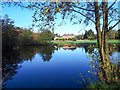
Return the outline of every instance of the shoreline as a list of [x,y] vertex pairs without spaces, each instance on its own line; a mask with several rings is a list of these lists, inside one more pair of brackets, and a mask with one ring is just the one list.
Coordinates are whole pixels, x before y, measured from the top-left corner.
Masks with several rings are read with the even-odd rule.
[[[68,44],[97,44],[97,40],[83,40],[71,41],[65,40],[67,41],[51,41],[51,43],[56,44],[61,44],[59,45]],[[120,40],[109,40],[109,44],[120,44]]]

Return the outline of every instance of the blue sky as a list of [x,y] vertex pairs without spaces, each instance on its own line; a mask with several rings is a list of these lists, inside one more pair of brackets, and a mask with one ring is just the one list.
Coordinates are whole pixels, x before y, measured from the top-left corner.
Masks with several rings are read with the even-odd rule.
[[28,28],[32,23],[32,18],[33,12],[27,9],[23,9],[19,7],[5,7],[3,8],[2,9],[2,16],[6,15],[6,13],[9,17],[10,18],[16,23],[13,23],[17,26],[21,27],[25,27]]
[[[24,27],[26,28],[31,27],[32,21],[32,19],[33,11],[27,9],[23,9],[19,7],[5,7],[3,8],[2,9],[2,16],[6,15],[6,14],[15,22],[14,24],[15,26]],[[65,22],[67,23],[61,26],[56,25],[55,28],[54,33],[58,33],[58,34],[62,35],[66,33],[67,34],[69,33],[70,34],[72,33],[76,35],[81,34],[85,32],[85,28],[86,30],[93,29],[91,30],[95,31],[95,27],[94,24],[87,26],[87,27],[83,24],[79,24],[71,25],[73,24],[68,21],[70,20],[68,20]],[[58,19],[55,21],[58,23],[62,21],[59,16]],[[36,33],[38,29],[36,28],[34,28],[34,30]]]

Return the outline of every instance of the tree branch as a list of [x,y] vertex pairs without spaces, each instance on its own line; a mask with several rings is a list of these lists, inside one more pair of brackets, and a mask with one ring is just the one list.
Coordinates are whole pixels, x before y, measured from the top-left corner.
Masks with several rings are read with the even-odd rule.
[[116,19],[112,20],[108,23],[109,26],[111,22],[114,21],[120,20],[120,19]]
[[113,29],[116,25],[120,23],[120,19],[116,24],[111,27],[109,27],[109,31]]
[[112,5],[108,8],[108,10],[115,4],[117,0],[116,0],[112,3],[114,4],[110,4]]
[[88,1],[90,0],[85,0],[90,4],[93,8],[93,5]]
[[78,13],[87,18],[93,22],[95,25],[95,21],[86,15],[80,12],[73,9],[72,8],[73,11]]
[[80,7],[74,5],[72,6],[83,10],[95,12],[96,11],[92,10]]

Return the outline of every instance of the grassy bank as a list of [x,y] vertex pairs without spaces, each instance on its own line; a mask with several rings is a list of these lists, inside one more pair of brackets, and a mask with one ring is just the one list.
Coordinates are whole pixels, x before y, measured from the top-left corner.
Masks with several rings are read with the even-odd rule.
[[98,90],[116,90],[120,88],[120,81],[113,82],[109,83],[109,84],[102,81],[100,82],[98,82],[94,83],[87,87],[87,90],[91,89]]
[[[65,40],[67,41],[50,41],[54,44],[96,44],[97,42],[97,40],[83,40],[73,41],[69,41]],[[112,44],[120,44],[120,40],[109,40],[109,43]]]

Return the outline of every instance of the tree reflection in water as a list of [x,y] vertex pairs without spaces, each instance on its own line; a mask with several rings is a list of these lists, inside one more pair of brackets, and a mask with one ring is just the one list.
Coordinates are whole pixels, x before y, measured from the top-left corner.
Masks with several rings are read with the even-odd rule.
[[48,46],[41,46],[39,49],[38,54],[39,52],[41,56],[43,60],[44,61],[50,61],[51,57],[52,59],[52,54],[54,53],[55,47],[50,45]]
[[86,53],[92,54],[94,51],[95,47],[94,43],[92,46],[92,44],[90,45],[86,45],[84,46],[85,52]]
[[2,72],[3,86],[4,87],[5,82],[10,79],[12,79],[12,76],[16,74],[18,69],[21,67],[18,65],[21,61],[22,63],[22,59],[18,56],[20,56],[20,54],[18,50],[14,50],[10,52],[5,52],[7,53],[3,52],[2,53]]
[[44,62],[45,61],[50,61],[51,57],[52,59],[52,54],[53,54],[55,49],[54,46],[48,45],[44,45],[46,46],[33,47],[27,46],[29,47],[22,47],[16,50],[14,50],[7,52],[2,52],[2,72],[3,86],[3,88],[7,80],[11,80],[13,76],[13,75],[17,74],[17,70],[21,67],[20,63],[22,63],[22,62],[30,60],[31,61],[35,54],[38,53],[40,54]]

